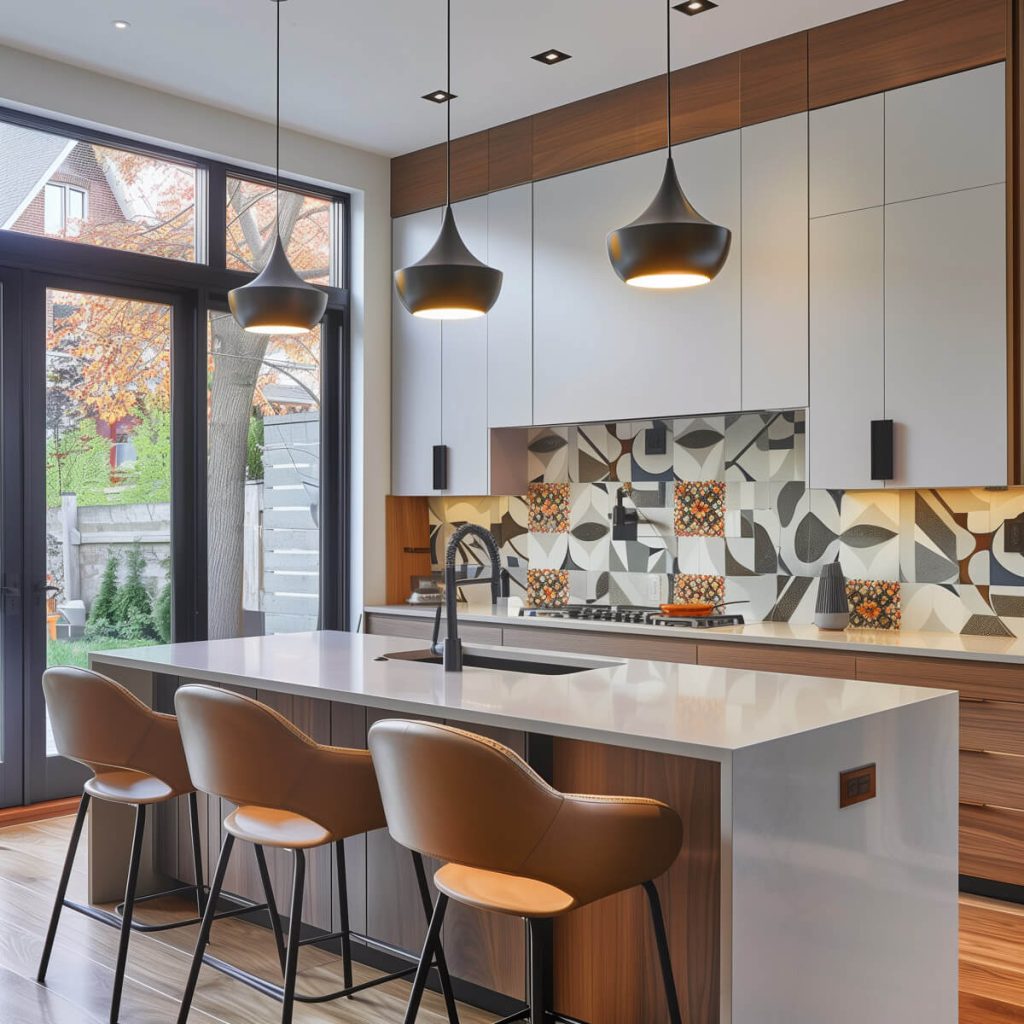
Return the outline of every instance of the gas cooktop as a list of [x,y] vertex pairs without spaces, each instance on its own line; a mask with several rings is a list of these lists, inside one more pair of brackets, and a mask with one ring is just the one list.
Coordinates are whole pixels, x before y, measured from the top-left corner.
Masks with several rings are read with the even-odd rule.
[[742,614],[721,614],[698,617],[670,617],[663,614],[660,608],[620,605],[570,605],[558,608],[523,608],[520,616],[527,617],[633,624],[702,629],[745,624]]

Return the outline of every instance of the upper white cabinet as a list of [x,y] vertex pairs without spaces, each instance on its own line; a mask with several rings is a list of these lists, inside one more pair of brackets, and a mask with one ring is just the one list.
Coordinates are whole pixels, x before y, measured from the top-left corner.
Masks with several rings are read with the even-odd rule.
[[812,111],[809,116],[809,212],[811,218],[881,206],[885,200],[885,98],[883,94],[868,97]]
[[[458,495],[478,495],[488,493],[488,459],[489,447],[487,410],[488,350],[488,317],[443,321],[441,333],[441,390],[434,397],[441,409],[441,443],[448,447],[448,492]],[[457,224],[464,241],[474,255],[485,263],[490,263],[488,239],[488,198],[484,196],[453,204]]]
[[683,188],[701,214],[734,230],[733,253],[721,274],[707,286],[672,293],[629,287],[617,277],[607,257],[606,234],[636,218],[654,197],[664,170],[665,152],[653,152],[534,184],[534,422],[549,423],[645,418],[737,410],[740,404],[740,340],[741,228],[740,137],[734,132],[676,147],[674,154]]
[[[434,495],[432,471],[432,451],[434,446],[442,443],[441,424],[441,322],[414,317],[408,313],[393,289],[392,372],[392,493],[399,495]],[[396,269],[421,259],[436,239],[441,223],[441,210],[431,210],[395,219],[393,223],[393,264]]]
[[808,400],[808,114],[798,114],[742,129],[742,244],[737,253],[742,252],[742,399],[740,409],[749,410],[806,407]]
[[885,97],[885,154],[886,204],[1005,181],[1005,65],[1000,63],[888,92]]
[[501,295],[487,317],[487,392],[488,422],[491,427],[529,426],[533,421],[533,184],[526,184],[493,193],[488,198],[488,263],[504,272]]
[[1005,187],[1000,184],[891,205],[885,209],[885,413],[895,424],[895,476],[891,486],[924,488],[1007,484],[1007,396],[1005,258]]

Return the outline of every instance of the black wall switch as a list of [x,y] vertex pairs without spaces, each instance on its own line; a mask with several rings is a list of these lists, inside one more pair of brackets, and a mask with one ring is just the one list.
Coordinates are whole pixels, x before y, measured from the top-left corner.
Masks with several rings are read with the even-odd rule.
[[448,490],[448,447],[444,445],[434,445],[433,450],[433,490]]
[[653,427],[645,431],[645,454],[650,455],[662,455],[667,454],[667,429],[665,425],[661,423],[656,423]]
[[1004,532],[1003,545],[1006,552],[1011,553],[1024,554],[1024,514],[1013,519],[1007,520],[1004,524]]

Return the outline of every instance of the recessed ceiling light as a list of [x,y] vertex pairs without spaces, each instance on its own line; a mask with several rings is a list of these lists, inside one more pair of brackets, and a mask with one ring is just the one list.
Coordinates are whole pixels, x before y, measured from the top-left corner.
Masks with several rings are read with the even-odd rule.
[[689,16],[693,16],[715,8],[719,5],[711,0],[683,0],[683,2],[675,5],[674,9]]
[[571,59],[571,55],[557,49],[552,48],[532,56],[532,59],[542,64],[551,66],[562,62]]
[[439,104],[446,103],[456,98],[456,95],[444,90],[436,90],[422,96],[423,99]]
[[130,23],[125,20],[118,19],[112,22],[114,28],[120,30],[126,30],[130,28]]

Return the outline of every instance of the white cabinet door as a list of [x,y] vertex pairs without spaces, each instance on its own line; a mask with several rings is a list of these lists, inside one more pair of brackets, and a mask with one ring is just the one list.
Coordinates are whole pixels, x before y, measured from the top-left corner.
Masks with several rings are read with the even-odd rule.
[[802,113],[742,129],[742,208],[743,224],[742,257],[742,410],[750,410],[804,407],[808,402],[808,116]]
[[[442,327],[441,424],[442,443],[448,447],[448,492],[457,495],[483,495],[488,493],[488,423],[487,410],[488,376],[487,367],[488,317],[479,317],[471,320],[444,322]],[[464,241],[477,258],[488,264],[488,197],[480,197],[453,205],[456,221]]]
[[655,196],[664,170],[665,152],[650,153],[534,184],[534,418],[536,423],[566,423],[636,419],[737,410],[740,399],[740,152],[738,133],[733,132],[676,147],[675,159],[684,190],[703,215],[734,230],[733,253],[719,277],[705,287],[662,292],[630,287],[617,278],[607,257],[606,239],[608,232],[635,219]]
[[504,273],[502,292],[487,318],[487,374],[488,420],[491,427],[527,426],[533,422],[533,219],[532,183],[492,193],[488,198],[488,262]]
[[812,111],[809,116],[809,213],[812,218],[884,205],[884,143],[885,129],[884,94],[871,96]]
[[[432,486],[432,448],[441,443],[441,327],[440,322],[413,317],[406,311],[393,286],[392,381],[392,492],[397,495],[424,495],[436,493]],[[431,210],[395,219],[393,223],[393,265],[397,269],[419,260],[435,241],[441,224],[441,210]]]
[[895,487],[939,487],[1005,485],[1007,481],[1005,187],[997,185],[896,204],[886,208],[885,285],[886,364],[885,387],[887,416],[895,421]]
[[1000,63],[888,92],[885,97],[886,147],[886,200],[887,204],[1005,181],[1005,64]]
[[884,210],[880,207],[811,220],[810,230],[810,401],[807,432],[808,456],[808,485],[815,488],[848,489],[882,486],[870,476],[870,421],[884,418]]

